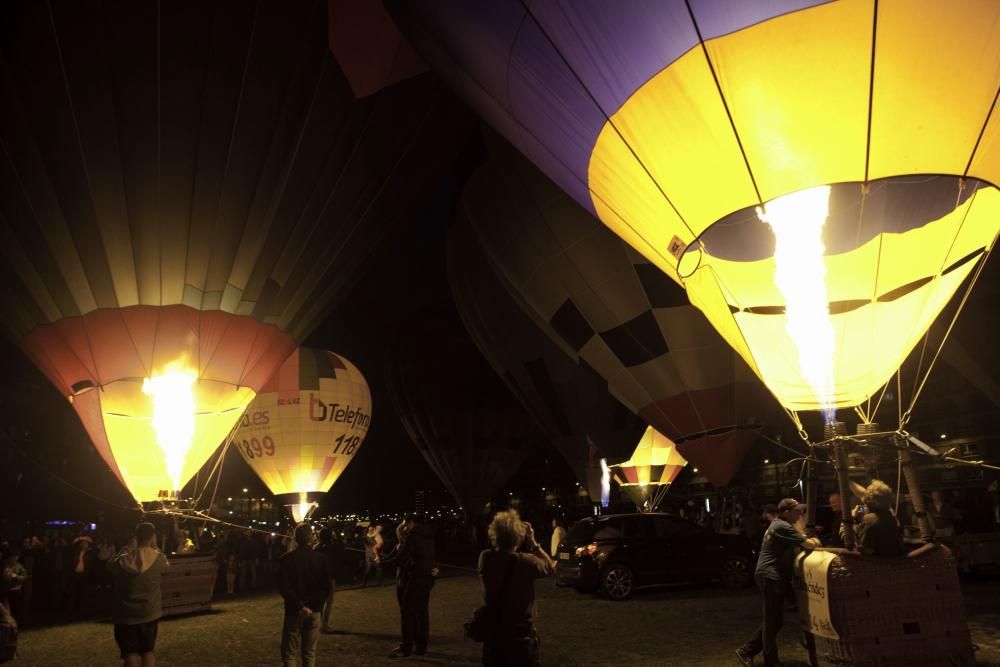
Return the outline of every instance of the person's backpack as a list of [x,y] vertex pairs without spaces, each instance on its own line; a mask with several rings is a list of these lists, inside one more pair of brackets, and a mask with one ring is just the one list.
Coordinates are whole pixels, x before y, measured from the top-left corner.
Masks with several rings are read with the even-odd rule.
[[511,554],[507,566],[501,586],[499,598],[494,605],[487,604],[476,608],[468,620],[463,624],[466,638],[479,642],[484,642],[496,635],[501,628],[503,610],[505,605],[509,580],[517,561],[516,555]]

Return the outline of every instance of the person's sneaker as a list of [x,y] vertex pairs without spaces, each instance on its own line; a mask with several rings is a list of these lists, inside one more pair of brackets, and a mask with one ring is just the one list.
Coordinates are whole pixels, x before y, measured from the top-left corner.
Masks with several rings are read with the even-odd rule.
[[736,656],[742,666],[746,667],[753,667],[753,657],[749,655],[741,648],[735,651]]
[[426,655],[427,651],[427,646],[415,646],[412,654],[420,656]]
[[403,658],[410,657],[411,653],[410,649],[403,646],[397,646],[389,655],[390,658]]

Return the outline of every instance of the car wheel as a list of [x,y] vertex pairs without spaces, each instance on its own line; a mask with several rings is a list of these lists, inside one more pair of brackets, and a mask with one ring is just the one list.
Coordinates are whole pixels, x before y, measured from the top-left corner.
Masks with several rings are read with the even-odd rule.
[[635,578],[631,569],[627,566],[623,564],[612,564],[603,573],[601,579],[601,588],[608,598],[617,601],[623,600],[629,597],[635,589]]
[[727,556],[723,562],[719,575],[720,582],[727,588],[743,588],[750,585],[752,581],[752,575],[749,560],[741,556]]

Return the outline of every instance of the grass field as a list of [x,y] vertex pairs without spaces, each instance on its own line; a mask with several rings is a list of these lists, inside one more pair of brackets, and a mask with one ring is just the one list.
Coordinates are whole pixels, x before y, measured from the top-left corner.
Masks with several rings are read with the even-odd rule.
[[[753,589],[735,592],[714,588],[680,587],[640,593],[632,600],[620,604],[554,587],[551,581],[538,582],[539,629],[545,665],[605,665],[609,664],[711,666],[735,664],[733,651],[759,623],[759,602]],[[261,665],[280,664],[279,647],[282,612],[280,597],[273,594],[217,602],[213,612],[165,620],[160,626],[157,654],[159,664],[168,666]],[[318,665],[375,665],[399,662],[386,657],[398,641],[398,615],[393,586],[339,591],[335,601],[337,634],[320,636]],[[439,580],[431,599],[431,643],[428,656],[408,659],[415,664],[477,665],[481,645],[462,639],[462,623],[479,602],[478,581],[470,575]],[[110,623],[80,623],[23,631],[17,665],[113,665],[118,660]],[[979,664],[1000,666],[1000,580],[975,582],[966,588],[966,601]],[[781,633],[781,655],[786,665],[805,665],[806,653],[796,643],[797,633],[789,627]],[[788,626],[796,621],[786,617]]]

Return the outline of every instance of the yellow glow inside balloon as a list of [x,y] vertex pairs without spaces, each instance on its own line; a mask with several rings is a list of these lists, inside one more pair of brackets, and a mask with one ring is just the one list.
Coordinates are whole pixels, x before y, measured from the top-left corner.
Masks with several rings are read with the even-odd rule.
[[176,490],[181,488],[180,480],[186,458],[192,444],[195,428],[195,405],[192,387],[197,378],[196,372],[188,367],[182,362],[173,362],[167,366],[163,374],[144,379],[143,393],[151,397],[153,402],[152,425],[157,443],[163,452],[168,474],[173,483],[172,489]]
[[172,367],[168,372],[143,379],[116,381],[90,392],[100,392],[100,407],[104,428],[113,458],[129,491],[139,503],[175,497],[226,438],[255,393],[250,389],[198,378],[191,369]]

